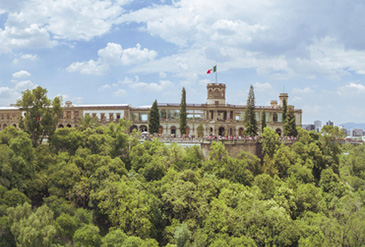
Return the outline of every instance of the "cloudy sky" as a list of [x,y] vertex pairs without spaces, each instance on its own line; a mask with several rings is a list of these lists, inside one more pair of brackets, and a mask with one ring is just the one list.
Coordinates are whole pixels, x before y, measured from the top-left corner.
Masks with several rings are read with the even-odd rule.
[[303,123],[311,123],[317,119],[323,122],[331,120],[338,124],[346,122],[365,122],[365,2],[361,0],[337,0],[333,1],[303,0],[292,1],[286,0],[184,0],[178,1],[157,0],[0,0],[0,106],[8,106],[16,101],[24,90],[38,85],[47,88],[49,97],[62,96],[64,102],[69,100],[76,104],[130,104],[134,106],[151,105],[156,98],[159,103],[180,103],[182,86],[187,90],[187,103],[206,103],[206,84],[215,81],[214,75],[209,75],[205,72],[217,63],[218,81],[227,84],[226,100],[230,104],[246,104],[249,86],[254,85],[257,106],[267,105],[282,92],[289,93],[289,103],[303,110]]

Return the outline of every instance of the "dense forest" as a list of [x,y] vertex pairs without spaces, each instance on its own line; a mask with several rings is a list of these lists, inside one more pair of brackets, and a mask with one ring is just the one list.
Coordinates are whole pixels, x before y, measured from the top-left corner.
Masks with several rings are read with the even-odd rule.
[[290,146],[282,145],[274,131],[267,126],[262,136],[263,160],[251,154],[243,152],[236,157],[229,157],[223,143],[212,143],[209,157],[203,157],[199,146],[184,148],[177,144],[167,145],[156,140],[139,142],[137,133],[126,134],[127,122],[122,120],[117,124],[111,123],[108,127],[98,126],[89,119],[81,123],[79,128],[58,128],[45,144],[35,145],[27,133],[10,126],[0,132],[0,246],[38,247],[43,246],[179,246],[341,246],[365,246],[365,145],[339,144],[336,140],[340,134],[337,128],[325,127],[321,133],[309,132],[298,128],[298,141]]

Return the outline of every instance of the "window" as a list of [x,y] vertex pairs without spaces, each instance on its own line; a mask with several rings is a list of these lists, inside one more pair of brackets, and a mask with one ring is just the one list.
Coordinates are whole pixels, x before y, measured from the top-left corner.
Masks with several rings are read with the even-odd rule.
[[120,117],[120,113],[115,114],[117,115],[117,118],[119,121]]
[[105,120],[105,113],[101,113],[101,120]]
[[71,119],[71,111],[67,111],[66,114],[66,119]]
[[114,117],[114,114],[113,113],[109,113],[109,120],[112,121],[113,121]]
[[79,117],[79,111],[74,111],[74,119],[78,119]]

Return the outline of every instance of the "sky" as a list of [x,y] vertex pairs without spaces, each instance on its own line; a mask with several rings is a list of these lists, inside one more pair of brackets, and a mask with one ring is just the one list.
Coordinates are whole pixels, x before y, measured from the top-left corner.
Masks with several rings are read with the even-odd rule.
[[320,119],[323,123],[330,120],[338,124],[349,122],[365,123],[365,0],[295,0],[183,0],[179,1],[159,0],[0,0],[0,106],[8,106],[15,103],[24,90],[41,86],[47,89],[49,99],[62,95],[63,102],[71,101],[75,104],[130,104],[134,106],[151,105],[156,98],[159,103],[180,103],[182,87],[186,89],[187,103],[206,103],[206,84],[215,82],[215,74],[206,74],[207,70],[217,64],[218,82],[226,84],[226,103],[246,105],[250,84],[254,86],[256,106],[269,106],[271,100],[277,100],[280,93],[284,92],[289,94],[288,104],[303,110],[303,125]]

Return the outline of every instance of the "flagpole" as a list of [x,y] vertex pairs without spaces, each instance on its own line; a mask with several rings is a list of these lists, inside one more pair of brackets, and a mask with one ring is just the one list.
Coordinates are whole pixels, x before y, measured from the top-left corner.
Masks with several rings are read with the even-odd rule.
[[218,74],[217,68],[217,64],[216,66],[216,71],[215,82],[217,85],[217,76],[218,78],[217,74]]

